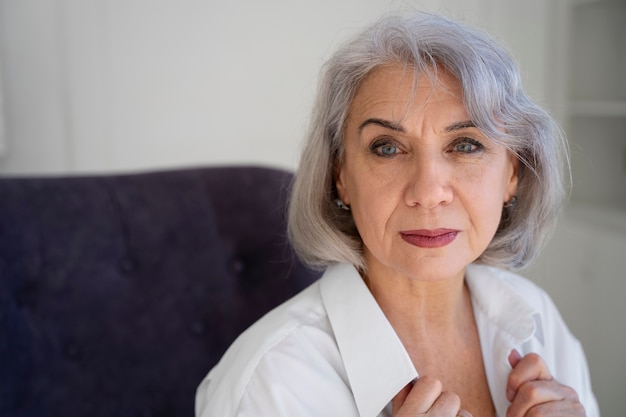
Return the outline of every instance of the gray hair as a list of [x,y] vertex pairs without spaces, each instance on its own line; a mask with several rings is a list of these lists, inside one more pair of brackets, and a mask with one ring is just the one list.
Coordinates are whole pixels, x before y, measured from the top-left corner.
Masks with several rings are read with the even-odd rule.
[[437,68],[443,68],[457,78],[462,85],[463,101],[473,123],[488,136],[504,146],[521,161],[516,206],[504,209],[499,227],[489,246],[476,262],[517,270],[529,265],[537,256],[554,226],[566,194],[563,168],[569,166],[567,141],[553,119],[541,108],[529,100],[523,91],[518,67],[507,51],[486,33],[440,16],[419,13],[406,17],[397,16],[383,18],[339,49],[324,66],[308,132],[303,148],[299,167],[294,180],[288,215],[288,233],[295,250],[303,261],[314,268],[322,268],[337,262],[347,262],[365,270],[362,252],[362,243],[349,211],[337,209],[334,171],[342,160],[344,124],[354,95],[364,79],[375,68],[391,64],[401,64],[415,71],[416,76],[425,71],[437,72]]

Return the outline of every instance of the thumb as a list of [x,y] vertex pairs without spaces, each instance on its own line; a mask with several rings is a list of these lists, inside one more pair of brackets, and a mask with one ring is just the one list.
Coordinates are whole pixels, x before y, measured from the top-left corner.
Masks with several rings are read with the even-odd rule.
[[513,369],[515,367],[522,357],[520,353],[515,349],[513,349],[510,353],[508,359],[509,363]]

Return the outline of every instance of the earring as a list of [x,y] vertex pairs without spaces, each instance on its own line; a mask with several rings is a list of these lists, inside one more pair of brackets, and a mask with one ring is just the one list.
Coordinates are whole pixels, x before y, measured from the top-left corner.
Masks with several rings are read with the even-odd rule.
[[339,198],[335,200],[335,203],[338,208],[342,210],[349,211],[350,211],[350,207],[344,203],[341,199],[339,199]]
[[512,208],[517,204],[517,200],[518,200],[517,196],[513,196],[509,201],[504,203],[503,207],[506,208]]

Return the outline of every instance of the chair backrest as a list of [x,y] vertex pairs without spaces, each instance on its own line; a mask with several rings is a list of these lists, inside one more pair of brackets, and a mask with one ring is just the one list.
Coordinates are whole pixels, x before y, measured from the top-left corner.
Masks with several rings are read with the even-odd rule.
[[35,416],[192,416],[195,388],[236,336],[264,313],[313,282],[320,275],[305,268],[294,255],[286,237],[285,212],[291,174],[280,170],[256,167],[213,167],[134,174],[46,178],[0,178],[0,417]]

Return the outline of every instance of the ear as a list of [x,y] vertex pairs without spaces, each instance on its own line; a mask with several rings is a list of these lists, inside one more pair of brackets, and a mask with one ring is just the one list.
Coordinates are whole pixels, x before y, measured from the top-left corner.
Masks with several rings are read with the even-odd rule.
[[509,201],[511,198],[517,194],[519,179],[520,172],[521,162],[517,156],[512,153],[509,153],[510,167],[510,171],[507,184],[506,183],[505,203]]
[[336,163],[333,171],[333,175],[336,189],[339,197],[344,203],[349,205],[349,198],[346,191],[345,182],[345,171],[340,163]]

